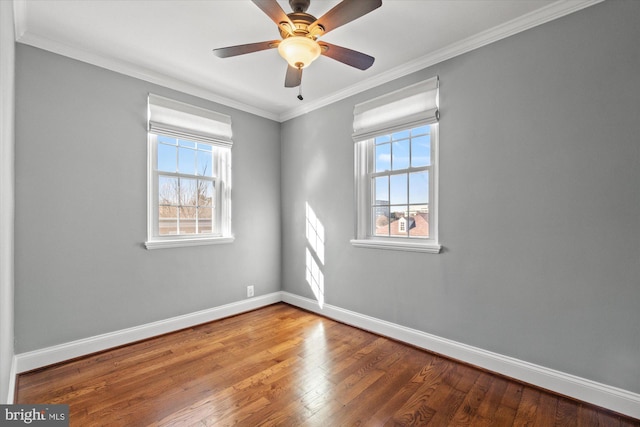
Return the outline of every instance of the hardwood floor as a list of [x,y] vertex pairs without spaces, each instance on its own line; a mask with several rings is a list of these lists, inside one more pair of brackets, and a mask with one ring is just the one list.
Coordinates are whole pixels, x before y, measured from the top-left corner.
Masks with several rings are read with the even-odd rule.
[[69,403],[71,426],[329,426],[450,426],[640,426],[640,421],[626,418],[599,408],[571,400],[357,329],[333,321],[279,302],[262,309],[195,327],[18,376],[16,403]]

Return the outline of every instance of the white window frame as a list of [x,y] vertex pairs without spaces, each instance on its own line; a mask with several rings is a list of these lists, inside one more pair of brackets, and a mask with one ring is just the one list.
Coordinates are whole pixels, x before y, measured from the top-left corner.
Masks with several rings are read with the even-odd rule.
[[[149,119],[147,171],[147,239],[145,243],[146,249],[157,249],[230,243],[235,240],[231,232],[231,141],[230,117],[151,94],[149,94]],[[163,235],[159,235],[159,179],[160,175],[193,179],[198,178],[213,181],[215,189],[215,198],[212,219],[212,229],[211,233]],[[165,136],[212,146],[212,166],[216,173],[213,177],[205,177],[177,172],[159,171],[157,166],[158,154],[158,136]]]
[[[433,253],[439,253],[441,249],[438,235],[439,177],[438,169],[439,163],[439,131],[437,122],[439,115],[437,108],[437,92],[438,82],[437,77],[369,101],[363,109],[373,111],[372,105],[379,111],[384,109],[386,105],[398,104],[407,99],[413,99],[424,92],[424,88],[435,88],[435,103],[431,109],[427,102],[402,117],[392,117],[392,121],[385,123],[373,120],[359,131],[356,125],[358,106],[356,106],[356,120],[354,120],[355,160],[354,171],[356,215],[355,220],[355,238],[350,241],[354,247]],[[431,164],[429,168],[429,238],[418,237],[382,236],[374,235],[373,228],[375,217],[373,198],[375,197],[371,183],[374,173],[375,147],[375,137],[430,124],[431,144]],[[394,106],[391,114],[395,114],[399,109]]]

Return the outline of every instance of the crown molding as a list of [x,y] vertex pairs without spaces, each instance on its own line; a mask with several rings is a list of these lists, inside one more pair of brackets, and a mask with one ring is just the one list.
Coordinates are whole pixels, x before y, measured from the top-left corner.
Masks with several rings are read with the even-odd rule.
[[405,76],[463,54],[543,24],[586,8],[605,0],[559,0],[551,4],[500,25],[489,29],[399,66],[371,78],[363,80],[357,84],[322,98],[298,108],[281,113],[278,121],[283,122],[344,99],[364,91]]
[[309,103],[280,113],[268,111],[224,97],[198,85],[145,68],[132,63],[82,50],[30,33],[26,25],[26,0],[14,0],[14,17],[16,41],[133,77],[176,90],[275,121],[283,122],[339,101],[367,90],[410,74],[524,31],[605,1],[606,0],[560,0],[505,23],[484,31],[392,69]]
[[23,1],[16,1],[15,18],[15,24],[16,42],[42,49],[119,73],[182,92],[275,121],[279,121],[279,116],[271,112],[221,96],[200,86],[188,82],[184,80],[169,76],[129,62],[97,54],[70,46],[53,40],[30,33],[25,26],[26,16],[26,8]]

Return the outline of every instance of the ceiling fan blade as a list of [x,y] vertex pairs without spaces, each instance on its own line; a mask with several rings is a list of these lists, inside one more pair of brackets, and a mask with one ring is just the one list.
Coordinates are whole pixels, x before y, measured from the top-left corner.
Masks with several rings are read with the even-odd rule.
[[285,87],[296,87],[301,84],[302,76],[302,68],[296,68],[289,65],[286,72],[285,81]]
[[281,23],[287,23],[290,27],[286,29],[291,33],[295,27],[286,13],[277,2],[276,0],[251,0],[257,6],[267,15],[271,18],[273,22],[277,25],[282,28]]
[[271,41],[267,41],[233,46],[215,49],[212,51],[215,55],[221,58],[233,57],[234,56],[246,54],[259,51],[277,47],[281,40],[273,40]]
[[337,5],[309,26],[309,32],[313,32],[314,27],[320,26],[324,29],[324,33],[331,31],[364,15],[374,10],[382,5],[382,0],[344,0]]
[[333,59],[364,71],[373,65],[375,58],[360,52],[324,42],[318,42],[322,49],[322,55],[329,57]]

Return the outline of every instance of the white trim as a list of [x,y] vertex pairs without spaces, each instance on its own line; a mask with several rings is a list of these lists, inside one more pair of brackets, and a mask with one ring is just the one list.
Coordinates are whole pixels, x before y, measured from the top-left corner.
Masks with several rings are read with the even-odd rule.
[[322,98],[280,113],[265,110],[224,97],[195,84],[186,82],[128,62],[100,55],[63,44],[50,39],[29,33],[26,27],[26,1],[14,0],[15,11],[14,16],[16,41],[111,70],[202,98],[243,111],[276,121],[283,122],[407,75],[500,40],[597,4],[605,0],[559,0],[551,4],[500,25],[484,31],[392,69]]
[[14,376],[12,372],[11,361],[14,356],[14,285],[15,279],[14,254],[15,234],[14,230],[15,208],[15,71],[14,12],[12,3],[0,1],[0,363],[0,402],[13,397]]
[[200,246],[232,243],[235,239],[233,235],[228,237],[198,238],[179,239],[169,240],[150,240],[145,242],[146,249],[150,250],[155,249],[174,248],[181,247]]
[[406,241],[365,239],[353,239],[349,242],[355,247],[374,249],[382,249],[415,252],[432,253],[436,254],[440,252],[441,248],[441,245],[435,242],[421,242],[408,239]]
[[439,182],[439,130],[437,122],[430,125],[431,137],[431,165],[427,168],[430,172],[429,181],[429,239],[422,239],[405,237],[377,236],[372,236],[372,200],[371,177],[380,175],[384,176],[389,171],[376,174],[370,174],[374,167],[373,163],[375,147],[373,139],[356,141],[354,145],[354,168],[355,238],[350,241],[354,247],[428,253],[436,254],[440,253],[441,245],[439,241],[438,227],[439,192],[438,188]]
[[640,394],[635,393],[555,370],[444,338],[337,307],[324,303],[321,308],[317,301],[282,291],[282,300],[287,303],[347,324],[437,353],[494,372],[567,396],[596,405],[636,418],[640,418]]
[[276,303],[281,301],[281,292],[276,292],[267,295],[255,297],[224,305],[139,326],[74,341],[16,355],[16,373],[21,373],[53,364],[127,344],[186,328],[235,315]]
[[[147,240],[145,244],[146,249],[155,249],[224,244],[232,243],[235,239],[232,233],[231,226],[231,144],[225,146],[221,145],[216,146],[207,141],[203,141],[213,146],[212,155],[212,168],[217,171],[214,177],[205,177],[199,178],[214,182],[215,187],[215,200],[213,204],[213,228],[210,233],[173,235],[167,236],[159,235],[158,208],[159,204],[158,195],[159,175],[166,175],[193,179],[197,175],[164,172],[158,171],[156,163],[158,148],[158,135],[149,132],[147,138]],[[196,143],[204,142],[197,138],[192,138]]]

